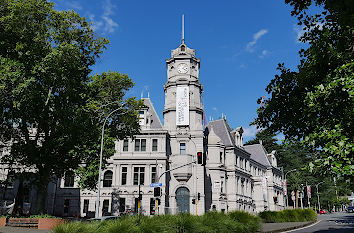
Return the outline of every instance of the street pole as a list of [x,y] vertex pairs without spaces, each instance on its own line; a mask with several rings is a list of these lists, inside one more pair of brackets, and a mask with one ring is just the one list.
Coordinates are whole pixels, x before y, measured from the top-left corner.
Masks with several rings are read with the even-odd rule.
[[[298,169],[293,169],[285,173],[285,177],[286,187],[285,187],[287,190],[287,174],[291,172],[295,171]],[[288,206],[288,193],[286,189],[286,209]]]
[[317,185],[316,183],[317,197],[318,201],[317,199],[318,203],[318,211],[321,211],[320,204],[319,195],[318,188],[319,184],[324,183],[324,181],[321,182],[320,181]]
[[103,153],[104,137],[104,133],[105,125],[110,116],[117,111],[122,109],[123,108],[118,108],[109,113],[107,117],[105,118],[102,129],[101,136],[101,140],[100,157],[99,171],[98,182],[98,188],[96,205],[96,209],[95,218],[99,218],[100,206],[100,193],[101,185],[102,161]]

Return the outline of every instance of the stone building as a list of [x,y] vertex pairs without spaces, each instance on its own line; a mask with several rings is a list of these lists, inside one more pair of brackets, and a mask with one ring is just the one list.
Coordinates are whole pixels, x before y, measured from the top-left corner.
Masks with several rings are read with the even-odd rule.
[[[171,57],[166,60],[167,74],[167,80],[163,87],[165,94],[165,103],[163,111],[164,123],[161,122],[150,99],[143,98],[145,106],[139,113],[139,121],[142,132],[133,139],[128,138],[116,142],[114,155],[108,160],[108,165],[102,173],[101,194],[99,216],[108,214],[117,215],[124,212],[138,212],[139,190],[141,195],[141,203],[140,212],[145,215],[162,214],[175,214],[181,212],[202,215],[205,211],[212,210],[226,212],[234,210],[241,210],[253,213],[265,210],[277,210],[285,208],[282,187],[282,171],[277,167],[276,152],[267,153],[261,144],[243,146],[243,131],[242,126],[232,130],[225,118],[209,122],[207,125],[203,125],[204,110],[202,99],[203,86],[199,77],[200,61],[195,54],[195,50],[189,48],[182,42],[179,47],[171,51]],[[68,172],[65,176],[50,186],[48,204],[53,214],[60,216],[92,216],[96,209],[97,192],[79,189],[72,173]],[[149,186],[154,183],[162,183],[162,196],[154,198],[154,188]],[[197,153],[205,157],[205,164],[198,163]],[[15,195],[15,189],[7,188],[8,196]]]

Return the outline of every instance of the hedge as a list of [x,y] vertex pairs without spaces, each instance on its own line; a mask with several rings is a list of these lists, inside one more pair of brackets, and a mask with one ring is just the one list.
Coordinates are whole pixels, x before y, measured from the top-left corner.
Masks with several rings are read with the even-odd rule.
[[263,221],[264,222],[268,223],[285,222],[300,222],[315,221],[317,220],[317,216],[316,212],[311,209],[295,209],[293,210],[273,211],[266,211],[262,212],[258,215]]
[[144,216],[140,217],[134,216],[129,216],[123,217],[117,220],[110,220],[106,221],[89,223],[87,222],[71,222],[59,225],[53,229],[53,233],[79,233],[83,232],[92,233],[148,233],[158,232],[175,233],[187,232],[204,233],[225,232],[252,233],[260,230],[261,226],[261,220],[257,217],[245,212],[237,211],[225,214],[211,211],[213,212],[208,212],[202,216],[195,216],[187,214],[171,215],[164,215],[149,217]]

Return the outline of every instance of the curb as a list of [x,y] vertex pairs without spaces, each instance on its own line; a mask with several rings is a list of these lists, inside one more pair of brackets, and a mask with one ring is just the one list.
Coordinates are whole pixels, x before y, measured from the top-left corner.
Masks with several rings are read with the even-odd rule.
[[315,222],[311,222],[300,225],[299,226],[289,227],[279,229],[270,231],[260,231],[256,233],[274,233],[285,232],[297,229],[301,229],[301,228],[309,226],[317,223],[321,221],[317,221]]

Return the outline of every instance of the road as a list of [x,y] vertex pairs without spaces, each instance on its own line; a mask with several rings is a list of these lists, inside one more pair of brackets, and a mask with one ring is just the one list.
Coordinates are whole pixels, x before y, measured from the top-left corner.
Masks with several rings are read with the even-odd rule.
[[319,215],[318,218],[319,222],[315,224],[308,227],[306,227],[302,229],[289,231],[287,232],[296,233],[314,233],[312,232],[319,233],[353,233],[354,231],[354,213],[348,213],[343,212],[339,213],[336,213],[323,215]]

